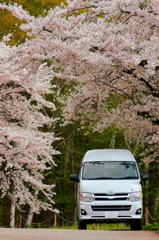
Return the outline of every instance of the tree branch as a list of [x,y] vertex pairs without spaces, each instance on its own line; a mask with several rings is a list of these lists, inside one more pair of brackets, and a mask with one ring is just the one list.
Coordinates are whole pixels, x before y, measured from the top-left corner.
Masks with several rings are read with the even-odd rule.
[[159,92],[156,92],[155,88],[147,81],[143,78],[139,78],[140,81],[145,83],[146,87],[150,90],[153,96],[159,98]]

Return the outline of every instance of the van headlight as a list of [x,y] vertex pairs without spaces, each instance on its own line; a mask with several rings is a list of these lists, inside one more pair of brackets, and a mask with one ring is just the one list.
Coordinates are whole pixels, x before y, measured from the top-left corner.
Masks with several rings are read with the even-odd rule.
[[140,192],[132,192],[134,193],[130,193],[129,200],[134,202],[137,201],[141,201],[142,199],[142,193]]
[[93,194],[89,193],[81,192],[80,195],[80,201],[89,202],[94,201],[94,199]]

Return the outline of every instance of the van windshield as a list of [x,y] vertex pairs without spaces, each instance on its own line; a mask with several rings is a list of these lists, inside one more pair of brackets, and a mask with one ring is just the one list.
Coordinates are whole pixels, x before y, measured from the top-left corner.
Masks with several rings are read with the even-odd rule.
[[91,180],[95,179],[99,180],[106,179],[110,179],[114,180],[119,179],[138,179],[138,174],[136,164],[135,162],[127,161],[96,161],[92,162],[88,162],[84,163],[83,168],[82,178],[86,180]]

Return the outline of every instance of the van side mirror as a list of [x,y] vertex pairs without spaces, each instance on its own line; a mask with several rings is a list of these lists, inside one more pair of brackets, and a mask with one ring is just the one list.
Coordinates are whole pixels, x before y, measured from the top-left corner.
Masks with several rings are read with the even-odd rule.
[[148,173],[144,172],[140,172],[141,180],[144,181],[148,180],[149,178]]
[[79,175],[77,174],[71,174],[70,176],[70,180],[77,182],[79,182]]

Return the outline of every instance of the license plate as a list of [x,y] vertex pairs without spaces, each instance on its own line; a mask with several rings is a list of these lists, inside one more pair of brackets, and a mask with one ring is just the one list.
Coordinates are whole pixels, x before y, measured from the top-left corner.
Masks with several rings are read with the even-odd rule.
[[118,216],[117,212],[106,212],[105,215],[105,217],[109,219],[110,218],[111,219],[119,217]]

